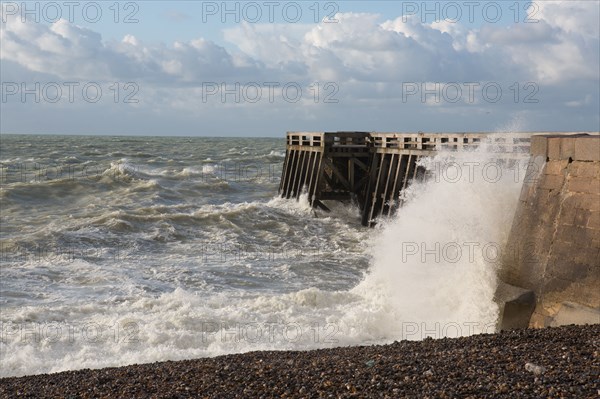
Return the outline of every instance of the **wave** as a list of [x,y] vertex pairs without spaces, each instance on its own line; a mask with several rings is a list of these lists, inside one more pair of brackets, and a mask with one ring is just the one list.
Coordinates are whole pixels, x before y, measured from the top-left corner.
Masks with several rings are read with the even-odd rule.
[[[255,350],[315,348],[363,342],[365,337],[359,333],[346,335],[331,313],[331,308],[338,306],[337,316],[350,311],[356,298],[351,294],[310,289],[284,295],[235,298],[216,293],[208,297],[178,288],[155,298],[147,297],[111,305],[111,312],[101,312],[102,304],[84,304],[76,310],[65,306],[39,308],[35,307],[24,307],[12,315],[12,322],[5,322],[2,326],[5,335],[0,347],[3,359],[2,377],[28,374],[49,373],[82,368],[94,368],[211,356]],[[39,345],[45,346],[47,350],[35,350],[36,343],[25,348],[19,343],[23,330],[39,332]],[[64,319],[78,320],[74,323],[63,323]]]
[[404,196],[406,202],[393,219],[381,227],[372,246],[373,266],[364,280],[352,292],[374,300],[374,312],[384,315],[380,321],[386,328],[401,330],[404,324],[410,323],[474,325],[472,330],[462,329],[463,333],[480,332],[495,324],[499,309],[493,300],[496,287],[496,272],[500,254],[505,245],[516,207],[521,183],[515,176],[515,170],[482,147],[479,151],[460,153],[441,153],[422,162],[430,177],[426,182],[413,184]]

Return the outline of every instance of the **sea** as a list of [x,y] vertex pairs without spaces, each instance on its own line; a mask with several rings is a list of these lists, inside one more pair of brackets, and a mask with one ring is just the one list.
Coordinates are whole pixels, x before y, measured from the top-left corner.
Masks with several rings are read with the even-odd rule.
[[281,199],[277,192],[286,150],[283,138],[141,137],[1,135],[0,140],[0,377],[17,376],[214,356],[260,350],[303,350],[344,346],[384,344],[405,339],[416,340],[495,332],[499,309],[493,300],[500,252],[507,241],[524,174],[508,170],[483,149],[463,154],[442,153],[421,161],[430,178],[414,183],[402,193],[403,207],[392,217],[381,220],[371,229],[362,226],[356,203],[330,203],[330,213],[310,208],[306,194],[299,199]]

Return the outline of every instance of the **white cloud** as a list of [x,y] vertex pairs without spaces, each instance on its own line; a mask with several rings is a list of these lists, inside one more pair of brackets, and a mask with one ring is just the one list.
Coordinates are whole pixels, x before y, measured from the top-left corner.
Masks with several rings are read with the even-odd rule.
[[490,24],[478,30],[468,29],[461,24],[444,21],[426,24],[413,17],[400,17],[379,23],[379,15],[360,13],[337,13],[336,18],[339,22],[314,25],[288,24],[242,24],[224,31],[225,38],[240,50],[234,52],[202,38],[184,42],[176,42],[171,46],[146,44],[129,33],[119,42],[103,42],[99,34],[63,20],[47,25],[10,21],[2,26],[2,59],[14,60],[30,70],[49,72],[61,77],[102,79],[132,77],[159,83],[175,82],[198,83],[208,79],[222,79],[235,77],[313,80],[406,81],[457,81],[493,79],[503,76],[557,83],[576,78],[597,78],[598,56],[598,24],[590,21],[598,5],[586,3],[577,6],[552,2],[542,6],[535,16],[541,20],[537,23],[527,24],[521,23],[506,27]]
[[127,35],[126,34],[122,40],[122,43],[131,44],[129,45],[138,46],[139,44],[139,43],[136,37],[132,35],[128,34]]
[[[335,108],[340,121],[346,116],[341,114],[355,106],[384,110],[386,101],[402,99],[402,82],[477,82],[498,81],[504,84],[534,82],[540,87],[540,95],[550,92],[558,98],[545,100],[571,108],[585,109],[598,103],[599,66],[598,2],[538,2],[540,9],[530,17],[539,19],[538,23],[520,23],[509,26],[490,24],[477,28],[447,21],[424,23],[413,17],[400,17],[381,21],[381,15],[349,12],[336,14],[337,23],[303,24],[241,24],[223,31],[224,39],[233,46],[226,47],[201,37],[187,41],[178,41],[168,45],[145,42],[144,37],[128,34],[118,41],[103,40],[99,33],[63,20],[50,24],[22,23],[14,18],[1,25],[2,63],[11,62],[11,71],[20,65],[24,77],[34,72],[69,80],[137,81],[145,90],[147,107],[164,110],[168,107],[192,110],[197,107],[203,82],[298,82],[305,88],[313,82],[335,82],[340,88],[338,96],[346,105]],[[468,115],[477,105],[477,114],[487,115],[486,106],[501,114],[501,104],[483,104],[480,98],[472,104],[432,103],[429,96],[423,105],[436,105],[436,111],[447,113],[464,106],[455,115]],[[266,103],[270,112],[286,112],[308,101],[295,105]],[[225,105],[239,108],[238,104],[221,104],[210,112],[225,112]],[[514,112],[522,103],[506,107],[506,112]],[[505,85],[505,96],[513,95]],[[261,105],[246,105],[254,110]]]
[[534,14],[530,15],[530,19],[537,19],[545,21],[550,25],[558,27],[568,34],[583,36],[590,39],[597,40],[600,34],[600,25],[598,22],[600,18],[600,9],[598,1],[556,1],[552,2],[537,2],[536,5],[540,10],[529,9]]

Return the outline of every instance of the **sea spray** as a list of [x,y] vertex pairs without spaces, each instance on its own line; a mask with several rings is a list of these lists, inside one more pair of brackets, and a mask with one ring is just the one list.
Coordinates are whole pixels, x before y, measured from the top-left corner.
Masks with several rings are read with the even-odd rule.
[[365,279],[353,291],[371,303],[371,312],[362,316],[376,324],[370,327],[374,333],[382,337],[404,339],[421,339],[425,337],[455,336],[494,331],[499,309],[493,300],[496,287],[496,273],[515,211],[527,159],[523,157],[512,163],[501,159],[500,149],[484,145],[475,151],[463,152],[440,152],[435,157],[423,159],[420,165],[427,170],[427,179],[423,182],[415,182],[402,195],[404,203],[393,219],[382,226],[374,237],[371,249],[373,263]]

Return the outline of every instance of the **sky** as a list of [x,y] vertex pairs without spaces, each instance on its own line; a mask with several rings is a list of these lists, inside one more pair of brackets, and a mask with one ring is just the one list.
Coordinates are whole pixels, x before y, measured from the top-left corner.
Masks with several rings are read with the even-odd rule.
[[62,1],[42,2],[2,1],[0,32],[0,133],[195,136],[260,136],[281,137],[288,131],[478,132],[483,131],[600,131],[600,1],[239,1]]

